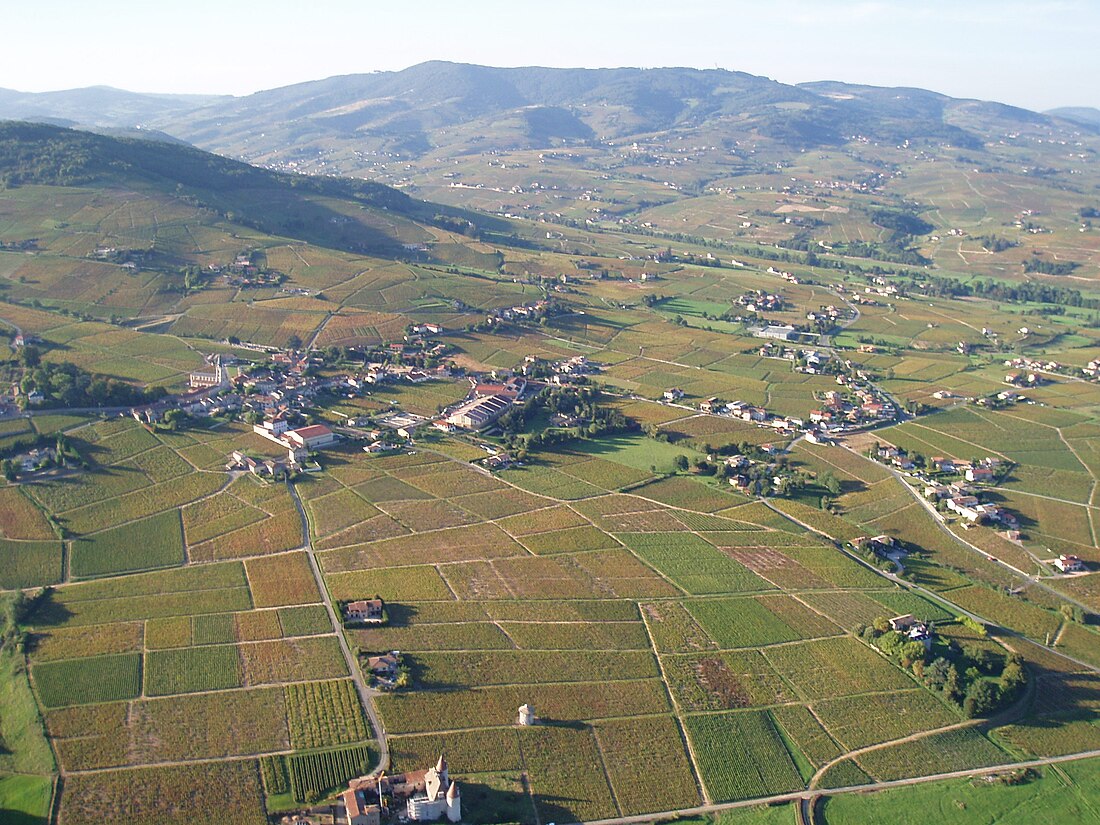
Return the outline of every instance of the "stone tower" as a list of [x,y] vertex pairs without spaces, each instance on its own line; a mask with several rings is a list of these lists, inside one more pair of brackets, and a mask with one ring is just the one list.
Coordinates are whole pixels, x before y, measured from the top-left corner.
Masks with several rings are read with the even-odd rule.
[[451,782],[450,786],[446,794],[446,815],[449,821],[453,823],[458,823],[461,819],[461,799],[459,790],[456,782]]

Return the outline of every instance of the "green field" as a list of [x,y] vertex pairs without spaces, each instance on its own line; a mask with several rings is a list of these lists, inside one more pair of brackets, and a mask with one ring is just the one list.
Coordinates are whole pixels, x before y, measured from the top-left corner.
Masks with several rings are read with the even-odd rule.
[[134,698],[141,694],[141,656],[137,654],[120,654],[39,664],[32,669],[33,678],[43,705],[50,708]]
[[181,564],[184,560],[183,538],[179,515],[176,511],[168,511],[159,515],[105,531],[71,543],[70,569],[73,577],[84,578],[138,571]]
[[942,822],[946,819],[966,825],[995,822],[999,825],[1022,825],[1026,823],[1099,823],[1100,815],[1096,808],[1096,793],[1100,785],[1100,765],[1092,760],[1039,769],[1036,777],[1017,785],[963,779],[926,783],[907,788],[886,790],[870,795],[839,795],[828,798],[821,809],[823,822],[834,825],[882,822],[884,817],[900,825],[922,825]]

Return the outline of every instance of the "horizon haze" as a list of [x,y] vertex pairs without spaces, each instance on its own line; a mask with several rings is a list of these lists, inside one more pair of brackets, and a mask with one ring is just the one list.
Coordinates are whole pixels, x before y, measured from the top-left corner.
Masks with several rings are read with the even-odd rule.
[[688,0],[673,7],[614,2],[595,7],[568,0],[541,14],[497,0],[479,0],[460,9],[438,2],[417,2],[414,29],[408,29],[409,10],[368,7],[342,0],[315,3],[308,17],[286,0],[268,3],[261,19],[245,4],[196,0],[185,17],[174,9],[118,0],[94,9],[68,0],[49,0],[36,6],[13,8],[6,13],[10,31],[36,31],[49,22],[50,41],[30,36],[9,42],[0,56],[0,88],[34,93],[103,85],[143,93],[246,95],[259,91],[341,75],[400,70],[431,59],[484,65],[565,68],[655,67],[722,68],[765,76],[788,84],[829,80],[878,86],[923,88],[956,97],[992,100],[1039,111],[1066,106],[1100,106],[1100,94],[1072,81],[1100,70],[1100,58],[1093,46],[1100,29],[1100,8],[1080,0],[1038,3],[976,1],[961,10],[939,0],[915,8],[892,1],[840,0],[813,3],[797,0],[777,11],[742,2],[717,4],[711,0]]

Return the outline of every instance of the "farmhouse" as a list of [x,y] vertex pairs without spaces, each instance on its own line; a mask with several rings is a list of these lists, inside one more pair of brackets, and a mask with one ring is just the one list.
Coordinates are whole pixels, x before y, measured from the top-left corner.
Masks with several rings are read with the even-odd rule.
[[384,603],[381,598],[353,601],[345,605],[344,609],[345,621],[349,623],[380,623],[384,621]]
[[326,425],[312,425],[305,427],[287,431],[283,436],[284,441],[299,447],[303,447],[310,450],[332,444],[335,440],[335,435]]
[[978,519],[980,514],[977,508],[979,501],[976,496],[970,495],[961,495],[947,499],[946,503],[946,507],[950,510],[965,518],[973,521]]
[[1080,558],[1075,555],[1060,555],[1052,564],[1064,573],[1071,573],[1086,572],[1087,568]]
[[965,477],[967,481],[974,482],[992,482],[994,478],[994,473],[992,469],[985,467],[968,467],[965,472]]
[[368,657],[366,661],[366,669],[376,676],[384,678],[391,679],[396,675],[399,664],[399,660],[395,652],[391,653]]

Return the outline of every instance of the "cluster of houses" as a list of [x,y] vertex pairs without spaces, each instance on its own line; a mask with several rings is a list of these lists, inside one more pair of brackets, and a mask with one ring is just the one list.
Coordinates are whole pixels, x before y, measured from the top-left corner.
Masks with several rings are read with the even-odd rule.
[[[995,481],[1002,465],[1001,459],[988,457],[972,462],[937,456],[927,460],[924,472],[919,471],[916,464],[905,450],[891,445],[883,445],[878,448],[873,457],[911,475],[924,484],[923,495],[971,524],[994,524],[1004,529],[1007,537],[1013,540],[1019,540],[1017,517],[999,505],[982,501],[974,484],[990,484]],[[942,475],[961,476],[960,480],[943,482]],[[941,474],[936,478],[931,478],[930,472]]]
[[761,347],[758,351],[759,356],[785,360],[794,363],[794,371],[809,374],[823,374],[832,360],[832,356],[828,353],[812,349],[801,349],[783,346],[770,342]]
[[782,311],[786,306],[783,298],[779,295],[766,292],[762,290],[755,290],[741,295],[737,300],[737,304],[744,307],[749,312],[762,313],[770,311]]
[[788,282],[796,285],[800,283],[799,279],[791,273],[786,271],[782,271],[770,265],[767,270],[768,274],[778,275]]
[[306,456],[301,451],[289,450],[285,459],[269,458],[259,458],[250,456],[239,450],[235,450],[230,456],[226,464],[226,471],[236,471],[247,472],[260,477],[275,480],[281,479],[302,469]]
[[545,300],[540,300],[533,303],[525,304],[494,310],[488,314],[486,321],[490,326],[505,322],[527,322],[536,321],[545,316],[551,304]]
[[1037,387],[1047,383],[1047,379],[1037,373],[1031,372],[1023,372],[1021,373],[1009,373],[1005,375],[1004,382],[1010,386],[1021,387]]
[[236,256],[233,262],[224,269],[212,264],[209,268],[212,274],[219,275],[224,274],[229,285],[244,288],[256,288],[277,285],[283,282],[286,278],[285,274],[272,270],[262,270],[254,264],[251,253],[241,253]]
[[847,309],[841,309],[831,305],[820,307],[816,310],[811,311],[807,313],[806,319],[817,328],[823,330],[828,330],[833,328],[841,319],[848,319],[851,315],[851,311]]
[[[831,390],[821,394],[819,407],[810,411],[809,416],[810,422],[826,432],[838,432],[853,428],[876,424],[894,420],[897,414],[896,406],[872,384],[859,382],[850,385],[847,392]],[[838,381],[846,376],[838,376]]]
[[579,355],[549,363],[534,355],[527,355],[519,369],[523,376],[532,376],[536,374],[545,374],[543,367],[550,373],[548,379],[551,384],[561,385],[572,383],[574,379],[598,373],[600,369],[599,365],[589,361],[585,355]]
[[[738,454],[726,458],[724,464],[728,477],[728,484],[741,492],[756,494],[766,485],[770,483],[772,489],[783,493],[792,475],[788,467],[780,471],[778,464],[770,461],[754,459]],[[778,453],[779,449],[768,443],[757,448],[764,454],[771,455]]]
[[[897,412],[894,404],[871,384],[862,382],[851,385],[848,392],[829,391],[822,394],[820,407],[810,411],[808,421],[800,417],[775,415],[763,407],[740,401],[727,402],[715,397],[708,398],[699,403],[700,411],[709,414],[729,417],[775,429],[781,435],[804,433],[811,443],[831,444],[831,436],[855,428],[894,420]],[[820,371],[828,361],[829,357],[810,350],[798,352],[798,357],[805,360],[807,370]],[[684,393],[680,388],[673,387],[664,391],[662,396],[664,401],[672,403],[682,400]],[[837,375],[838,382],[845,384],[848,380],[845,375]]]
[[973,400],[976,405],[984,407],[997,408],[1008,405],[1012,405],[1028,401],[1027,397],[1018,393],[1014,390],[1005,390],[991,395],[979,397]]
[[1081,368],[1082,374],[1091,379],[1100,379],[1100,359],[1092,359],[1085,367]]

